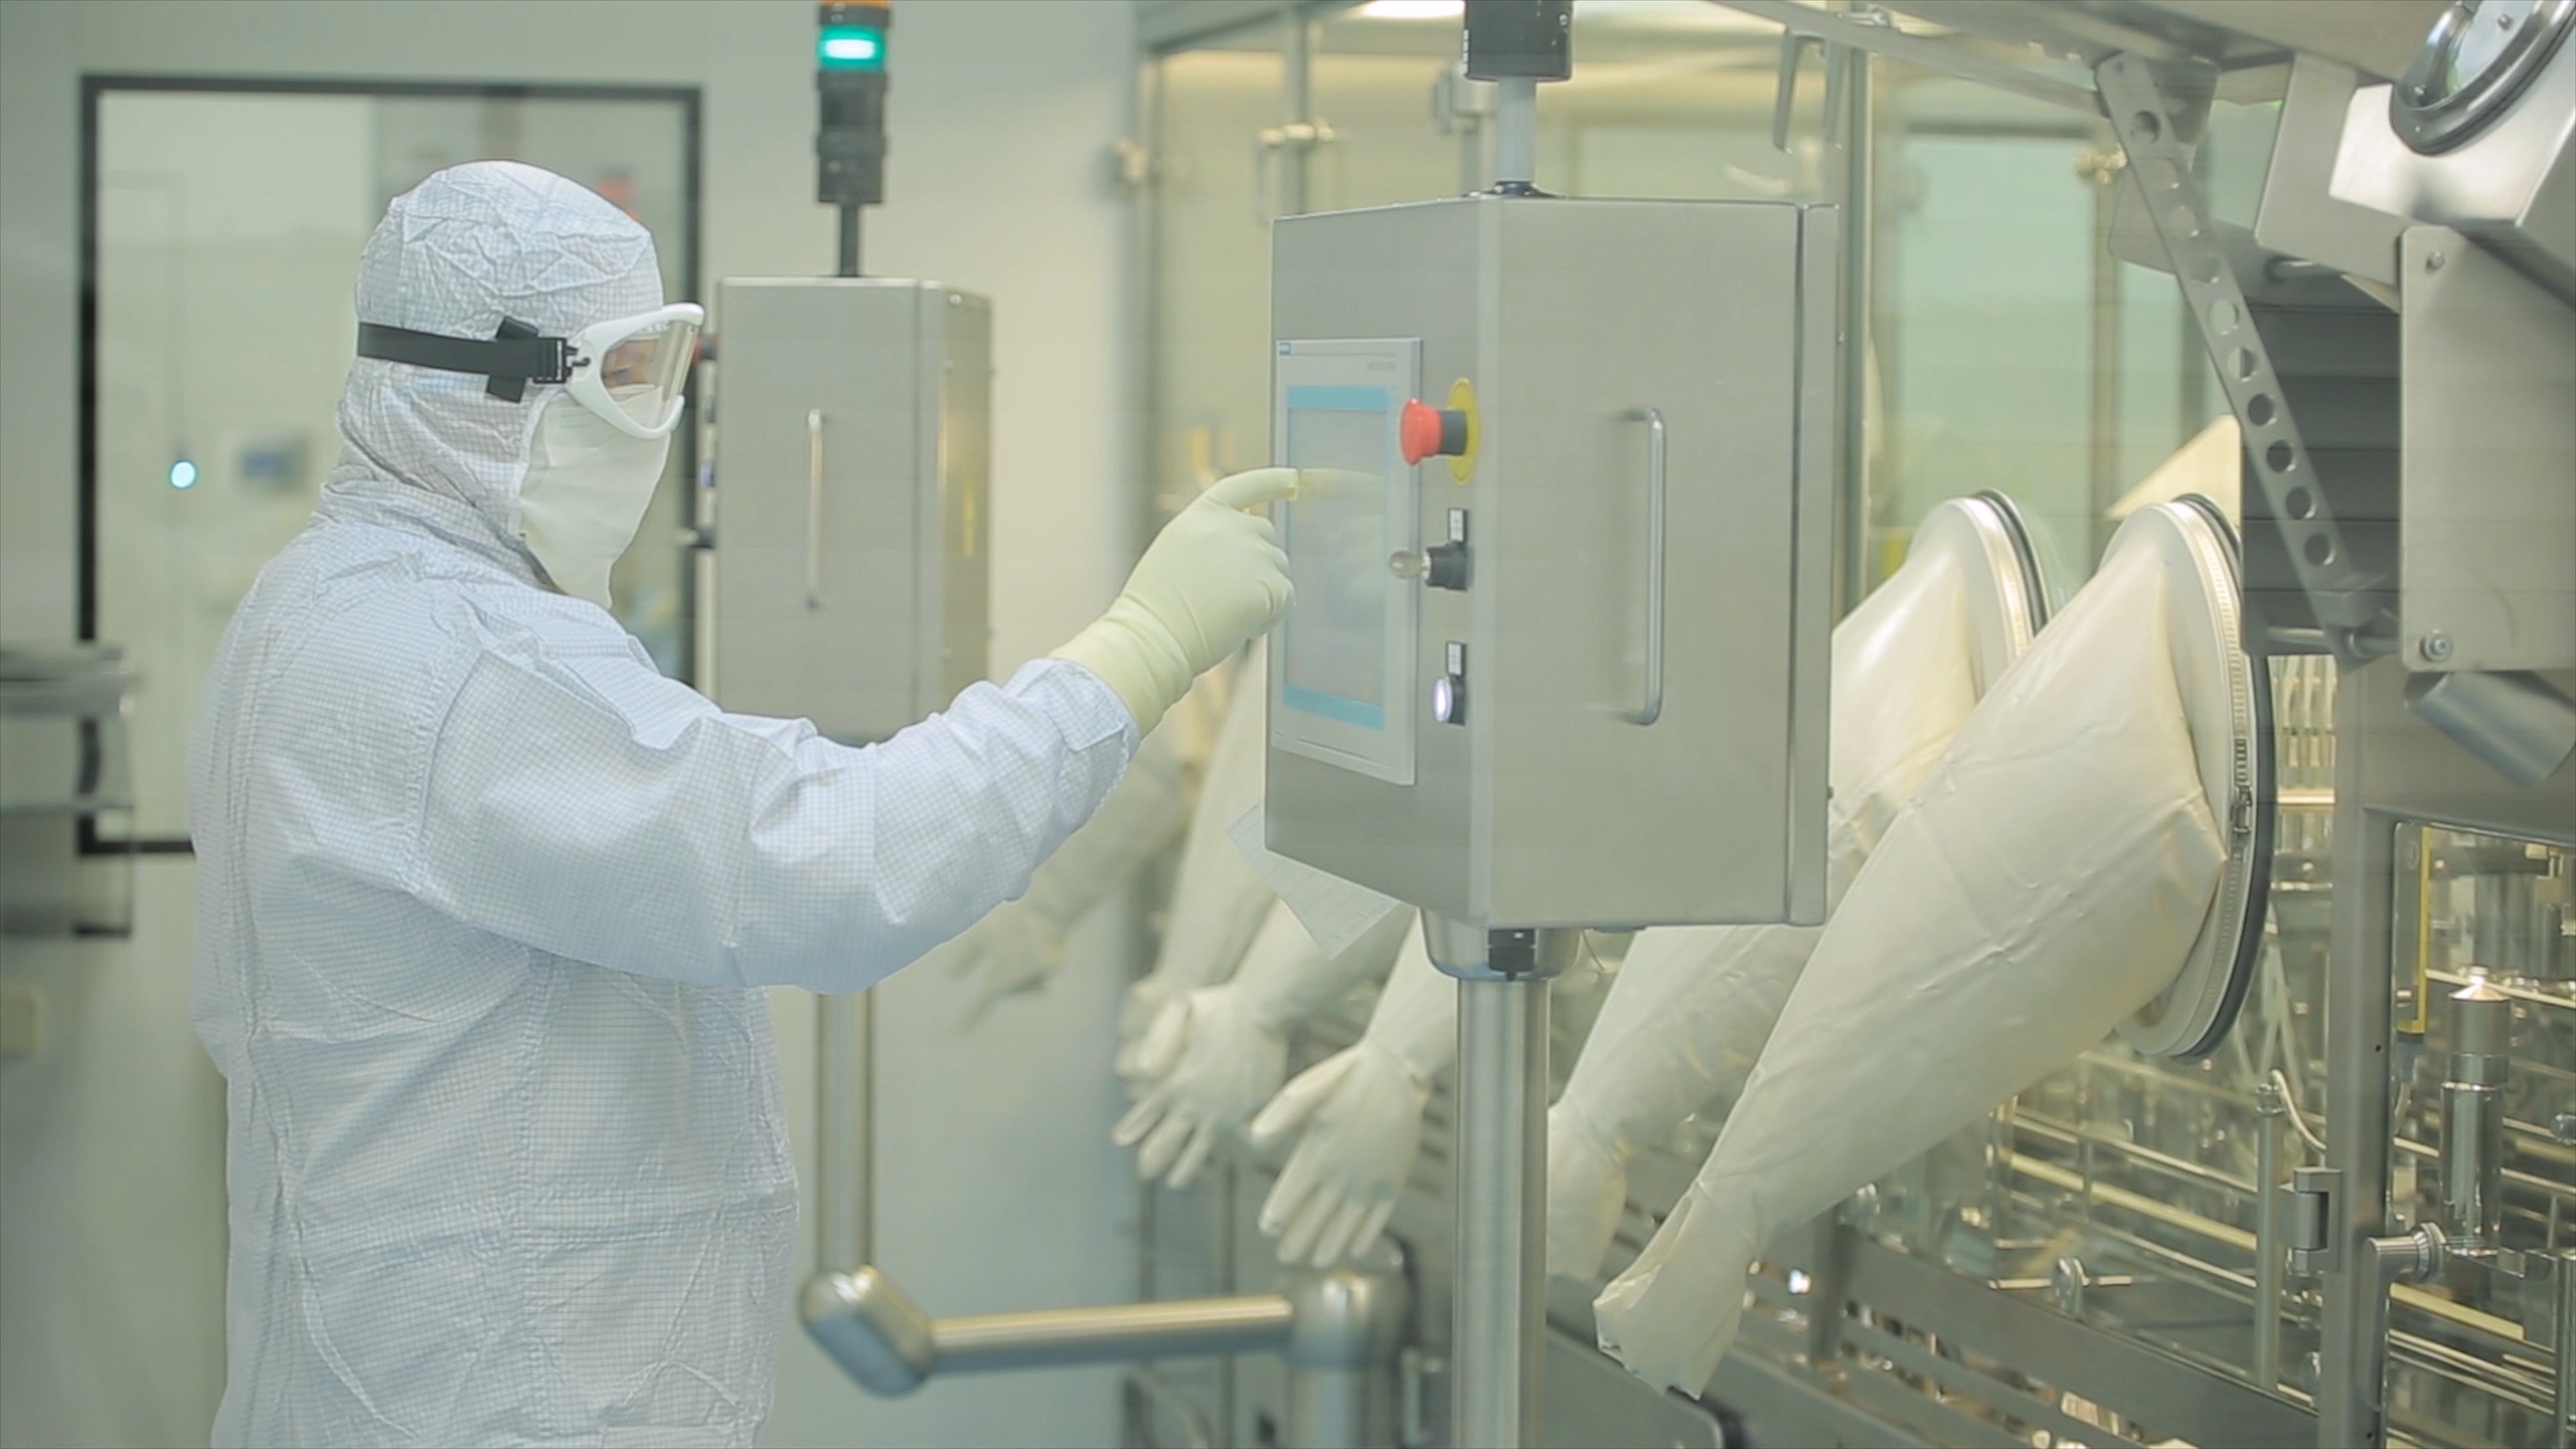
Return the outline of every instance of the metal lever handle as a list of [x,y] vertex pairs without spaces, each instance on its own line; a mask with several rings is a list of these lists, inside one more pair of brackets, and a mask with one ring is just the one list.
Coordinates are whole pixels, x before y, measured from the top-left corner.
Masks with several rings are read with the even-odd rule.
[[809,610],[820,608],[821,561],[822,551],[820,536],[823,482],[823,415],[821,409],[811,409],[807,416],[809,467],[806,527],[805,586],[805,605]]
[[1648,460],[1646,677],[1644,706],[1625,717],[1639,726],[1652,726],[1659,718],[1664,704],[1667,471],[1667,433],[1660,409],[1642,408],[1623,415],[1627,421],[1643,421],[1648,427]]

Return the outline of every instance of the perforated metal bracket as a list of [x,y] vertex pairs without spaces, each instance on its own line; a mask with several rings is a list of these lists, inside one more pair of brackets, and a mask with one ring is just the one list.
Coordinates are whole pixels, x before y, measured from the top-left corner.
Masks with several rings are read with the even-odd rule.
[[2099,93],[2143,196],[2146,212],[2171,265],[2241,429],[2253,477],[2276,515],[2297,579],[2339,660],[2352,665],[2395,651],[2398,624],[2392,583],[2361,568],[2325,492],[2239,283],[2221,246],[2172,110],[2148,60],[2122,52],[2103,61],[2094,72]]

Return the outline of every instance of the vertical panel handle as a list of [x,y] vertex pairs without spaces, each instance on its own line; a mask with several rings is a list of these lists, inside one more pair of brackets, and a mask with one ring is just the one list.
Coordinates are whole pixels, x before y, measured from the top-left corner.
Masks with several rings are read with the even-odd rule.
[[1648,430],[1647,594],[1645,699],[1641,708],[1626,715],[1632,723],[1648,727],[1658,720],[1664,703],[1667,474],[1667,439],[1665,422],[1659,409],[1642,407],[1624,415],[1627,421],[1643,421]]
[[806,519],[805,582],[805,605],[810,610],[820,608],[822,546],[821,539],[823,476],[823,412],[812,408],[807,415],[808,447],[808,489]]

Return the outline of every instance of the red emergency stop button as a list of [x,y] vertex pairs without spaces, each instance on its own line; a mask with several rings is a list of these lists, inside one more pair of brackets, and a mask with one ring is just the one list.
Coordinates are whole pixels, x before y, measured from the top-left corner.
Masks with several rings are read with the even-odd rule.
[[1459,409],[1437,409],[1417,399],[1404,403],[1399,415],[1399,446],[1407,465],[1415,465],[1432,456],[1459,456],[1467,450],[1469,435],[1468,414]]

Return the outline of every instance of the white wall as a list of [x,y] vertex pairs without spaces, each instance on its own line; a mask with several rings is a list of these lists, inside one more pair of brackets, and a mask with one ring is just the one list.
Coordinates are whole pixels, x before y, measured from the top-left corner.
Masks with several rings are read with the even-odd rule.
[[[685,83],[704,89],[704,277],[827,270],[830,214],[812,204],[812,6],[802,0],[342,0],[6,0],[0,14],[0,640],[68,640],[74,624],[78,76],[87,72]],[[868,218],[868,270],[948,279],[996,297],[995,668],[1044,652],[1107,599],[1122,572],[1132,500],[1127,208],[1110,189],[1104,148],[1129,128],[1132,28],[1127,0],[902,0],[894,26],[889,205]],[[45,1057],[0,1065],[0,1300],[0,1444],[201,1441],[219,1377],[220,1094],[184,1026],[193,868],[167,857],[142,866],[135,940],[13,954],[3,969],[47,984],[55,1031]],[[880,1254],[916,1296],[940,1313],[1121,1298],[1133,1286],[1132,1187],[1104,1139],[1116,1103],[1104,1062],[1121,966],[1102,928],[1045,1004],[1008,1007],[972,1039],[953,1035],[963,988],[936,976],[900,978],[886,989]],[[1112,1373],[987,1379],[881,1405],[846,1387],[791,1334],[769,1443],[1098,1444],[1115,1439]],[[809,1010],[784,994],[777,1008],[794,1126],[808,1138]]]

